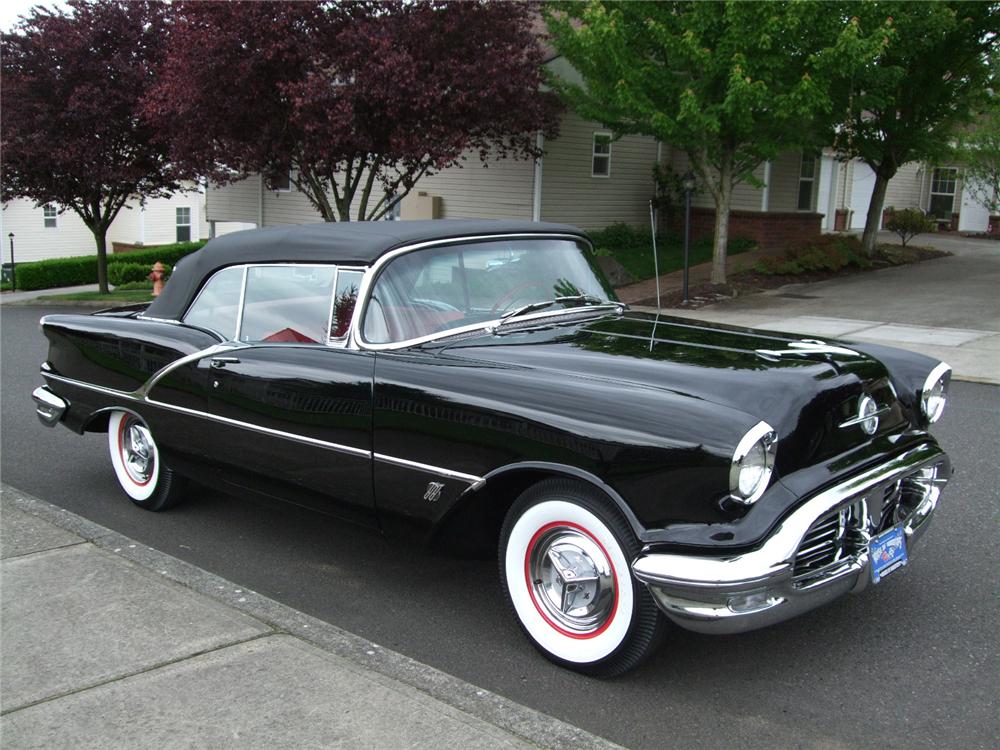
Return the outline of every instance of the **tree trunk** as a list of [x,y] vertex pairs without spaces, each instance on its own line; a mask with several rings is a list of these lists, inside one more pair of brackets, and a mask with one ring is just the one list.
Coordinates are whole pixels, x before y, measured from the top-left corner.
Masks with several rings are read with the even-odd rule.
[[869,257],[874,256],[876,247],[877,235],[882,214],[888,183],[892,176],[881,169],[875,170],[876,178],[866,218],[866,222],[862,240],[863,249]]
[[107,229],[104,227],[98,227],[91,230],[95,239],[97,254],[98,284],[100,294],[109,294],[107,270],[107,250],[106,235]]
[[716,210],[713,249],[713,263],[711,277],[711,283],[717,285],[724,285],[727,281],[727,257],[730,213],[733,188],[733,177],[734,169],[732,153],[728,153],[720,159],[718,189],[713,194]]

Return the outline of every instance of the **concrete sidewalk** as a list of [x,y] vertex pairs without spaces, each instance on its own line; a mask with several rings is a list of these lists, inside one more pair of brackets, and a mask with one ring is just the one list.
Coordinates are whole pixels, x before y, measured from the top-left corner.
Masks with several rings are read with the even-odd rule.
[[[795,284],[694,309],[663,309],[664,314],[740,326],[787,332],[814,338],[878,343],[915,351],[947,362],[953,368],[954,378],[1000,385],[1000,241],[941,235],[922,235],[914,242],[950,251],[953,256],[808,284]],[[675,274],[661,277],[662,290],[679,288],[679,280]],[[888,243],[896,239],[888,233],[882,233],[878,241]]]
[[[81,292],[95,292],[99,289],[97,283],[85,285],[56,288],[52,288],[27,291],[19,291],[5,292],[0,295],[0,305],[9,304],[19,304],[34,301],[41,297],[50,295],[80,293]],[[60,304],[68,304],[64,302]]]
[[2,586],[2,643],[0,647],[0,740],[5,748],[373,748],[612,748],[614,744],[380,647],[4,485],[0,502],[0,582]]

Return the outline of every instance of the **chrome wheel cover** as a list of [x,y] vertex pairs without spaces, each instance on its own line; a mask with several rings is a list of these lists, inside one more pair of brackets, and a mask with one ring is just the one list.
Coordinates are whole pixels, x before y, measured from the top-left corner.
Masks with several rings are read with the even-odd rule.
[[153,439],[148,429],[134,418],[129,418],[121,430],[120,442],[124,467],[133,481],[140,485],[148,482],[153,472],[155,463]]
[[533,598],[545,617],[550,622],[576,634],[585,635],[601,630],[613,615],[616,601],[615,580],[611,563],[602,547],[588,535],[569,527],[559,526],[542,533],[528,551],[527,567]]

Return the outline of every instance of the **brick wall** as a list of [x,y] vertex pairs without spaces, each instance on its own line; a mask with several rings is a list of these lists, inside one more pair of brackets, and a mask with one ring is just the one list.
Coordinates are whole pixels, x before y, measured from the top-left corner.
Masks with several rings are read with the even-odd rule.
[[[778,212],[732,211],[730,215],[729,237],[741,236],[755,240],[760,248],[767,250],[780,250],[789,245],[820,237],[822,214],[797,212]],[[691,207],[691,238],[712,237],[714,233],[715,211],[709,208]],[[677,216],[664,222],[667,231],[683,234],[683,210]]]

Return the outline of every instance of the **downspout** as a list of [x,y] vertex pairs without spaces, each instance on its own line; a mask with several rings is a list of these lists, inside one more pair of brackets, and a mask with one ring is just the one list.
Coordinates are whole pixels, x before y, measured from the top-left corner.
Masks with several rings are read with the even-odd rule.
[[[540,221],[542,181],[543,171],[543,156],[538,156],[534,162],[533,188],[532,205],[532,221]],[[544,145],[544,136],[540,131],[536,136],[536,148],[541,152]]]
[[139,245],[146,245],[146,235],[145,216],[146,210],[145,201],[140,201],[140,220]]
[[771,172],[771,161],[769,160],[764,162],[763,184],[764,182],[761,198],[761,212],[769,212],[769,199]]
[[835,219],[837,200],[837,192],[839,177],[840,163],[838,159],[832,157],[830,184],[827,211],[825,221],[827,231],[833,231],[835,226]]
[[263,174],[258,174],[259,184],[257,227],[258,228],[263,228],[264,212],[264,183]]

